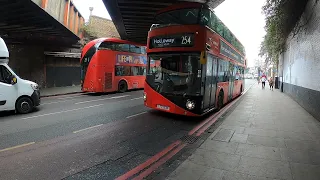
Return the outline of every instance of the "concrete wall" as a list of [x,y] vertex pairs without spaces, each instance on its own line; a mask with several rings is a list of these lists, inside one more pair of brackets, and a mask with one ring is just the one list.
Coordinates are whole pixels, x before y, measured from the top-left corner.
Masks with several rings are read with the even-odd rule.
[[44,84],[44,49],[43,47],[19,45],[8,45],[8,47],[10,54],[10,59],[9,64],[12,69],[16,72],[19,77],[36,82],[41,86]]
[[32,0],[33,2],[39,6],[41,6],[42,2],[42,0]]
[[[63,0],[62,2],[61,0],[60,7],[60,11],[63,12],[64,12],[67,1]],[[60,21],[63,25],[64,21],[64,13],[59,13],[59,19],[58,17],[59,23]]]
[[310,113],[315,117],[320,120],[320,42],[320,3],[316,0],[309,0],[306,9],[299,22],[301,26],[300,31],[293,37],[294,32],[291,33],[287,40],[287,48],[285,52],[280,55],[279,66],[279,76],[283,78],[283,91],[288,94]]
[[62,21],[60,21],[60,17],[64,12],[64,8],[61,8],[61,3],[65,1],[66,0],[47,0],[48,2],[47,1],[47,6],[46,10],[49,14],[62,23],[64,22]]
[[[46,51],[59,52],[63,52],[80,53],[79,49],[72,48],[54,47],[33,46],[29,45],[7,45],[10,53],[10,58],[9,65],[17,74],[21,78],[33,81],[39,84],[40,87],[52,87],[52,82],[48,82],[47,83],[48,79],[57,81],[57,85],[59,85],[59,80],[63,79],[63,77],[67,77],[67,79],[61,82],[65,84],[70,85],[74,84],[76,85],[80,83],[80,66],[79,59],[71,58],[67,58],[59,57],[61,58],[56,58],[52,56],[45,56],[44,53]],[[53,76],[49,77],[48,69],[54,70],[59,72]],[[71,70],[74,72],[68,75]]]
[[[80,37],[83,35],[80,33],[79,32],[81,27],[81,23],[85,20],[84,19],[70,0],[32,0],[33,2],[43,9],[54,18],[62,24],[63,24],[69,29]],[[69,7],[67,9],[65,5],[69,5]],[[65,21],[65,17],[67,21],[66,23]]]

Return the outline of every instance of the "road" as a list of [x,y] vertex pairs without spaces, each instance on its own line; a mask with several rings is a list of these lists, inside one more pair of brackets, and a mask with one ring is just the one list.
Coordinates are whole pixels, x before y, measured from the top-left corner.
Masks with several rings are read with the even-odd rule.
[[[24,115],[16,115],[12,113],[0,113],[0,179],[113,179],[125,173],[148,159],[172,143],[186,135],[192,129],[204,120],[204,118],[189,118],[172,115],[148,109],[143,105],[142,90],[124,93],[104,94],[89,94],[71,95],[43,98],[41,106],[35,112]],[[246,87],[254,82],[249,80]]]

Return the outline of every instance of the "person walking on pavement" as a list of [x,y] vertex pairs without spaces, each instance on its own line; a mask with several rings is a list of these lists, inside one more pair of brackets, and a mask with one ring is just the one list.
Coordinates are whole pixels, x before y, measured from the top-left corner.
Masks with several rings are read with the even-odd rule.
[[267,77],[263,74],[261,78],[262,86],[263,90],[265,87],[265,83],[267,79]]
[[270,77],[269,82],[270,90],[274,91],[273,90],[273,86],[274,82],[272,77]]

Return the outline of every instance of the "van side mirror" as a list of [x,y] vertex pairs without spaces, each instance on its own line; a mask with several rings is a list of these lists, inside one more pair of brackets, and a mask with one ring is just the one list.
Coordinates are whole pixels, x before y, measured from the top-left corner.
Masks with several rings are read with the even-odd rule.
[[13,85],[17,83],[17,79],[13,74],[10,79],[11,79],[11,84]]

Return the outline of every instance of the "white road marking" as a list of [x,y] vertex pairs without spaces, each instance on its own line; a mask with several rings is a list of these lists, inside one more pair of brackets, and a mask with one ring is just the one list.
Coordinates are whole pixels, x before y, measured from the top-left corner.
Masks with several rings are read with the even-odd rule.
[[90,129],[98,127],[103,125],[104,124],[100,124],[95,126],[94,126],[82,129],[81,130],[73,131],[73,133],[76,133]]
[[74,103],[77,104],[89,103],[92,102],[99,101],[111,99],[116,99],[126,97],[131,95],[124,95],[122,96],[118,96],[106,98],[91,100],[85,101]]
[[144,97],[140,97],[131,99],[130,100],[142,99]]
[[58,99],[62,100],[67,99],[75,98],[82,97],[88,97],[83,95],[78,95],[76,96],[69,96],[57,98]]
[[59,103],[63,102],[72,101],[70,100],[66,100],[62,101],[57,101],[45,103],[41,103],[41,105],[47,105]]
[[52,115],[59,114],[67,112],[77,111],[80,110],[87,109],[95,107],[98,107],[103,105],[105,104],[97,104],[99,105],[95,105],[86,107],[73,109],[62,111],[51,113],[44,114],[40,115],[33,116],[22,118],[21,118],[22,120],[34,118],[46,116]]
[[146,113],[148,112],[142,112],[140,113],[126,117],[126,118],[130,118],[141,115]]
[[15,146],[3,149],[0,150],[0,152],[8,151],[11,150],[23,147],[34,144],[36,142],[30,142],[28,143],[27,143]]

